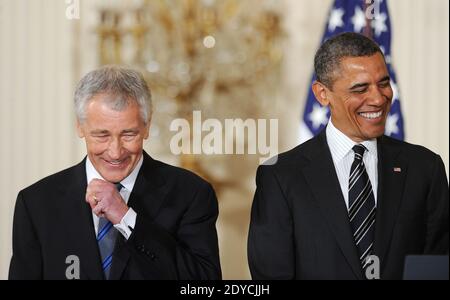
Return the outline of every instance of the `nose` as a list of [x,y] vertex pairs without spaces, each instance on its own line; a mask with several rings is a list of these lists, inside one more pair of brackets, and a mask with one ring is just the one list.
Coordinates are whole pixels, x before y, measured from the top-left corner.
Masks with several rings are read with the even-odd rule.
[[113,138],[110,143],[108,149],[108,153],[111,159],[119,159],[121,156],[122,148],[122,144],[120,138]]
[[383,105],[386,101],[390,101],[392,98],[392,91],[391,87],[387,88],[374,87],[371,92],[370,95],[370,99],[369,104],[371,105],[378,106]]

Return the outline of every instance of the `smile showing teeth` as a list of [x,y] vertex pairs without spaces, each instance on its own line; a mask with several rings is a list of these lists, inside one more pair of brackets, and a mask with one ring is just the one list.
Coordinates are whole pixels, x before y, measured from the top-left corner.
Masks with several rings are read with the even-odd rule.
[[365,118],[370,119],[374,119],[380,117],[382,115],[382,111],[374,113],[359,113],[359,115]]
[[113,165],[119,165],[124,161],[109,161],[107,162]]

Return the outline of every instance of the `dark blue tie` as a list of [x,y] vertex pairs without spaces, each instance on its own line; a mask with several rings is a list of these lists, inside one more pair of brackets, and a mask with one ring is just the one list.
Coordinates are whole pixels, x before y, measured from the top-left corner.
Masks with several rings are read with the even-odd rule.
[[[109,279],[110,272],[112,261],[114,247],[118,231],[114,228],[112,223],[107,219],[103,217],[99,217],[99,221],[97,239],[99,249],[101,257],[102,264],[102,268],[106,279]],[[119,192],[123,186],[119,182],[116,186]]]
[[353,147],[354,154],[354,161],[351,167],[349,182],[349,214],[350,222],[353,233],[354,239],[360,255],[359,259],[363,268],[367,265],[366,258],[372,254],[375,226],[375,217],[376,209],[374,196],[371,183],[366,170],[363,160],[364,153],[366,149],[363,145],[359,144]]

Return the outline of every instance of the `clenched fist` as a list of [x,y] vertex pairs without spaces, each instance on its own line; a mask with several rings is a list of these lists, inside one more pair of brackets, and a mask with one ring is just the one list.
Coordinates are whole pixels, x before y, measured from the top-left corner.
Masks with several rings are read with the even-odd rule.
[[115,184],[103,180],[97,179],[93,179],[88,185],[86,192],[86,201],[90,204],[92,211],[98,216],[107,218],[113,225],[118,224],[127,212],[129,208],[122,198],[120,194],[117,189]]

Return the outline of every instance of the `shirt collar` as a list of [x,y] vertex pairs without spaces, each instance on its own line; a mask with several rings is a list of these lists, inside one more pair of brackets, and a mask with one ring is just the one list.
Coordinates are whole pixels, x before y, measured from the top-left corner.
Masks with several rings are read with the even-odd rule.
[[[326,132],[327,142],[331,150],[332,155],[334,160],[337,162],[341,161],[344,157],[350,153],[353,154],[353,150],[352,149],[354,145],[359,144],[352,140],[342,132],[334,126],[330,117],[328,124],[326,128]],[[361,142],[361,144],[365,146],[367,150],[368,155],[373,155],[377,157],[377,139],[372,139]]]
[[[143,163],[143,156],[142,154],[136,166],[130,174],[120,182],[125,189],[131,192],[132,191],[138,175],[140,169]],[[93,165],[89,158],[89,156],[87,156],[86,161],[86,169],[87,183],[89,184],[90,181],[94,179],[100,179],[104,180],[104,179],[98,172]]]

